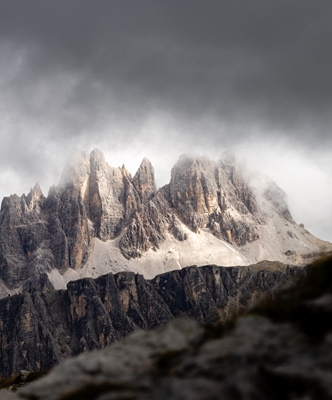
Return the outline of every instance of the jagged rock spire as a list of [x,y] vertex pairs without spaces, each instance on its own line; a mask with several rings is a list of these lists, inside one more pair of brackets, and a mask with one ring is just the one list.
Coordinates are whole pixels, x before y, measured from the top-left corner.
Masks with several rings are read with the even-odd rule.
[[59,183],[59,187],[64,187],[69,184],[78,189],[80,189],[82,186],[85,187],[90,173],[90,163],[88,153],[84,152],[77,152],[71,156],[67,162],[65,167],[61,175]]
[[[113,249],[117,248],[115,253],[110,251],[108,258],[121,260],[121,268],[130,268],[126,261],[124,265],[121,254],[128,260],[146,255],[150,260],[166,270],[175,265],[180,266],[199,261],[192,259],[192,249],[202,248],[207,249],[202,262],[216,254],[216,262],[224,263],[226,251],[232,263],[247,263],[268,258],[294,263],[301,262],[319,251],[328,251],[332,245],[319,241],[293,221],[288,210],[284,194],[275,184],[259,185],[259,192],[241,168],[221,160],[212,161],[205,157],[183,155],[173,168],[170,183],[156,191],[153,167],[148,159],[144,158],[133,179],[125,168],[114,168],[108,165],[101,151],[93,150],[90,155],[83,153],[78,154],[70,160],[66,167],[59,185],[51,188],[46,199],[37,185],[27,196],[14,195],[4,198],[0,212],[0,278],[8,288],[17,290],[26,280],[38,281],[40,273],[58,269],[62,274],[71,269],[78,271],[97,255],[93,243],[112,241]],[[166,253],[162,246],[168,246],[171,240],[175,247]],[[201,233],[201,238],[194,233]]]
[[142,203],[146,203],[148,201],[153,197],[156,192],[156,186],[155,182],[154,169],[150,161],[145,157],[140,165],[140,166],[133,179],[133,184],[141,199]]

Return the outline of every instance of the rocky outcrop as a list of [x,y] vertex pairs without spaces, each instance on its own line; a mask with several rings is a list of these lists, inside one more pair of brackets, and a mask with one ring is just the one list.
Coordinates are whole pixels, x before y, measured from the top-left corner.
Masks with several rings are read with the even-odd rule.
[[[316,241],[310,234],[303,237],[303,229],[293,221],[287,205],[286,194],[272,181],[265,177],[259,184],[241,168],[237,166],[235,160],[227,155],[216,163],[205,157],[192,157],[183,154],[172,170],[170,183],[159,189],[155,196],[135,213],[131,222],[123,233],[119,245],[125,258],[140,257],[150,249],[158,249],[160,244],[170,235],[180,242],[188,239],[187,228],[198,235],[202,230],[208,232],[224,242],[228,243],[240,251],[249,262],[266,258],[300,263],[299,254],[307,253],[310,247],[323,249],[327,252],[332,250],[331,244]],[[289,248],[296,249],[294,253],[287,253]],[[267,225],[273,223],[272,229]]]
[[103,240],[113,239],[119,235],[123,228],[148,197],[152,196],[155,189],[153,169],[148,160],[144,160],[136,176],[135,183],[141,192],[135,189],[133,179],[125,168],[112,168],[106,162],[102,153],[98,150],[93,150],[90,155],[78,153],[65,167],[58,186],[52,186],[46,199],[37,184],[28,195],[19,197],[15,195],[5,198],[2,203],[0,218],[0,278],[10,290],[18,288],[28,280],[38,282],[38,276],[55,268],[63,272],[69,268],[76,269],[86,263],[93,236]]
[[[303,264],[322,252],[332,251],[332,244],[320,241],[294,222],[288,210],[285,195],[272,181],[266,180],[255,186],[246,171],[235,163],[232,157],[227,156],[218,161],[212,161],[205,157],[181,156],[172,170],[170,183],[156,191],[153,168],[149,160],[144,159],[133,179],[125,167],[115,168],[108,165],[101,151],[95,149],[89,154],[77,154],[65,167],[58,186],[52,186],[47,197],[43,195],[38,185],[26,196],[13,195],[3,199],[0,214],[0,297],[33,287],[39,290],[46,285],[40,278],[44,273],[48,274],[51,284],[63,288],[70,280],[114,271],[136,269],[131,260],[146,257],[156,266],[147,271],[143,264],[138,271],[151,277],[160,272],[193,264],[246,265],[266,259],[277,260],[292,264]],[[112,242],[111,250],[103,256],[103,266],[95,265],[94,259],[101,257],[94,250],[96,241]],[[191,254],[199,254],[199,259],[192,260]],[[105,271],[104,265],[117,266]]]
[[149,200],[155,195],[156,191],[156,186],[155,182],[154,169],[150,161],[146,158],[144,158],[140,166],[133,179],[133,184],[136,190],[140,197],[142,203],[146,203]]
[[195,233],[199,233],[200,229],[207,229],[218,238],[238,246],[251,242],[259,238],[257,225],[265,223],[263,217],[259,214],[257,205],[252,191],[237,171],[234,165],[230,165],[223,161],[213,162],[206,158],[196,157],[190,157],[183,155],[172,170],[171,180],[169,184],[160,189],[147,205],[139,210],[135,215],[132,222],[128,227],[120,242],[120,248],[126,257],[138,257],[153,247],[158,248],[160,243],[165,239],[167,232],[180,241],[187,239],[187,235],[181,225],[187,227]]
[[160,190],[152,200],[142,206],[139,211],[137,211],[123,233],[119,243],[119,246],[124,256],[129,259],[140,257],[151,248],[158,249],[160,244],[164,241],[168,232],[172,233],[172,221],[179,219],[174,215],[172,213],[169,207],[169,204],[163,195],[163,190]]
[[169,201],[176,210],[184,223],[196,232],[205,227],[210,228],[213,234],[220,238],[237,245],[242,245],[258,239],[258,232],[256,226],[265,222],[259,214],[257,204],[252,191],[236,169],[235,165],[225,161],[213,162],[206,158],[200,157],[195,158],[182,156],[172,170],[171,180],[168,186]]
[[166,323],[177,317],[193,318],[198,321],[214,325],[229,320],[242,313],[257,299],[272,299],[279,290],[303,279],[306,270],[299,267],[289,267],[276,263],[264,263],[249,267],[238,267],[226,268],[214,266],[199,267],[194,266],[160,275],[151,280],[145,280],[142,275],[126,272],[101,276],[95,280],[88,278],[70,282],[66,291],[49,289],[43,292],[32,290],[0,300],[0,336],[1,340],[0,363],[2,376],[13,376],[23,370],[38,372],[48,370],[63,359],[90,350],[101,348],[126,336],[131,332],[139,330],[148,330]]
[[4,400],[69,400],[78,398],[95,400],[112,399],[177,399],[194,400],[217,399],[236,400],[277,399],[306,399],[311,400],[332,398],[331,376],[332,294],[332,258],[322,261],[309,269],[308,277],[302,286],[283,293],[272,301],[260,303],[249,314],[223,326],[204,326],[192,320],[180,319],[150,332],[137,332],[124,340],[102,350],[82,355],[62,363],[47,376],[21,389],[17,394],[6,392],[1,393]]
[[53,265],[53,256],[50,250],[48,241],[49,237],[48,232],[47,225],[45,221],[46,217],[43,211],[46,201],[38,184],[30,192],[27,196],[23,195],[20,197],[13,195],[3,199],[0,216],[0,278],[3,279],[10,288],[17,287],[24,282],[41,271],[47,271],[51,269]]

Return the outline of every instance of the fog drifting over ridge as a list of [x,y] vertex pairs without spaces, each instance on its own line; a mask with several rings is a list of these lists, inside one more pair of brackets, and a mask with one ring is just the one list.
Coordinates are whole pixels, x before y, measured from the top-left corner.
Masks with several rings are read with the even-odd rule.
[[195,152],[217,160],[226,149],[232,150],[252,168],[270,176],[288,195],[290,209],[296,222],[301,222],[318,237],[332,241],[332,230],[329,223],[332,217],[332,139],[331,130],[332,80],[330,74],[332,55],[330,51],[332,5],[330,1],[315,3],[305,0],[272,2],[235,0],[231,2],[167,1],[119,2],[73,0],[69,3],[61,0],[46,4],[36,0],[28,4],[14,0],[1,3],[0,26],[0,163],[0,197],[26,192],[38,181],[46,195],[50,185],[57,183],[69,153],[79,150],[91,150],[96,147],[103,151],[109,164],[115,166],[125,165],[133,175],[145,155],[154,165],[158,186],[168,183],[171,168],[181,153]]
[[[290,210],[297,223],[304,223],[308,230],[320,238],[331,241],[329,222],[329,216],[332,193],[331,175],[324,171],[324,159],[321,159],[321,166],[316,158],[317,154],[301,154],[296,150],[282,148],[279,143],[278,151],[271,151],[271,147],[276,150],[276,145],[251,142],[233,149],[238,163],[249,171],[256,171],[267,176],[275,181],[287,194]],[[165,148],[163,152],[155,148],[131,148],[115,151],[108,147],[98,146],[104,153],[108,164],[114,167],[125,165],[133,177],[143,158],[147,154],[154,167],[158,188],[168,183],[170,179],[171,170],[181,153],[192,153],[194,146],[179,146],[178,150]],[[55,161],[50,157],[51,162],[46,165],[39,178],[29,182],[18,174],[15,180],[9,183],[7,193],[3,193],[3,197],[15,192],[19,195],[28,192],[35,182],[39,182],[46,196],[50,186],[58,183],[62,171],[66,162],[64,155]],[[226,149],[207,149],[199,154],[200,147],[194,153],[207,156],[212,159],[219,159]],[[323,199],[321,195],[323,189],[325,194]]]

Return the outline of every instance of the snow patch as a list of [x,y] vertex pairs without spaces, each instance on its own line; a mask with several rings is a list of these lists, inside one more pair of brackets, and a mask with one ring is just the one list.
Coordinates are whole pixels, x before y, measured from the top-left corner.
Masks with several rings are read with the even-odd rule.
[[110,273],[115,273],[123,271],[130,271],[144,275],[145,279],[150,279],[162,273],[192,265],[202,266],[209,264],[214,264],[226,266],[248,265],[248,261],[235,249],[230,245],[212,235],[210,232],[202,230],[199,235],[194,233],[184,226],[183,227],[188,237],[186,241],[180,242],[170,235],[167,235],[166,240],[162,243],[157,251],[151,249],[139,258],[127,260],[122,254],[119,248],[119,242],[120,238],[104,242],[94,237],[91,252],[86,263],[82,268],[76,270],[68,269],[62,276],[57,269],[47,274],[55,289],[64,289],[69,281],[87,277],[97,278],[99,276]]
[[[69,269],[62,275],[57,269],[48,273],[49,278],[56,289],[64,289],[69,281],[87,277],[97,278],[99,276],[110,273],[117,273],[123,271],[130,271],[141,274],[147,279],[151,279],[159,274],[192,265],[201,266],[211,264],[223,266],[243,266],[264,260],[279,261],[286,263],[303,264],[302,254],[304,246],[309,250],[321,241],[309,234],[303,233],[297,224],[287,224],[278,214],[274,214],[265,225],[258,226],[259,239],[237,249],[230,244],[217,238],[208,229],[202,229],[199,234],[192,232],[183,223],[181,227],[188,237],[182,243],[169,234],[156,251],[151,249],[138,258],[128,260],[122,254],[119,248],[119,243],[121,236],[115,239],[104,242],[96,238],[93,239],[90,254],[85,265],[76,270]],[[287,255],[289,248],[293,251],[292,256]]]
[[13,289],[9,289],[3,281],[3,280],[0,279],[0,299],[3,298],[20,293],[22,290],[21,286],[17,288]]

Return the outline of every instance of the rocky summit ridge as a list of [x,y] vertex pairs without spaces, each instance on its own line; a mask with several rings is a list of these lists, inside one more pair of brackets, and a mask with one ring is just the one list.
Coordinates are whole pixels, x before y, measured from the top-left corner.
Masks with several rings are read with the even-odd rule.
[[266,259],[277,260],[290,264],[303,264],[323,252],[331,251],[332,245],[316,238],[293,220],[288,208],[284,192],[273,182],[255,175],[250,175],[228,156],[214,162],[206,157],[181,156],[171,171],[170,183],[157,190],[153,167],[148,159],[144,159],[133,178],[124,166],[116,169],[108,165],[102,152],[96,149],[89,154],[81,153],[72,158],[65,167],[58,185],[51,187],[47,196],[43,194],[38,184],[25,196],[12,195],[3,199],[0,214],[0,297],[34,288],[40,290],[53,286],[57,289],[65,288],[69,281],[85,277],[96,277],[109,272],[131,271],[141,273],[148,279],[160,273],[194,264],[199,265],[213,264],[230,266],[246,265]]

